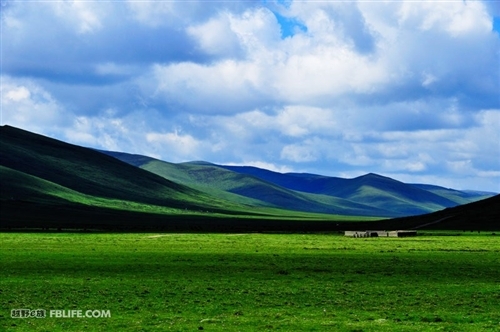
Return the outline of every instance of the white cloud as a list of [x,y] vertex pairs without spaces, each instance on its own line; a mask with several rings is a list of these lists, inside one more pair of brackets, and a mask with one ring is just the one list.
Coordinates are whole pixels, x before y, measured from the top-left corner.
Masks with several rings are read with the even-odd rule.
[[210,54],[225,57],[237,56],[240,51],[238,36],[232,31],[231,26],[230,18],[228,13],[224,13],[202,24],[188,27],[187,32],[197,40],[202,50]]
[[154,67],[154,78],[158,84],[156,94],[159,98],[164,97],[167,102],[173,104],[180,110],[198,113],[218,114],[223,113],[236,113],[262,103],[261,98],[262,90],[266,85],[260,80],[259,73],[260,69],[254,64],[229,60],[225,60],[211,66],[189,63],[181,63],[164,66],[158,65]]
[[67,127],[64,132],[66,139],[73,143],[91,147],[114,151],[123,151],[124,147],[128,145],[128,147],[133,149],[133,141],[138,136],[131,131],[132,123],[127,119],[116,117],[114,110],[107,110],[99,115],[90,117],[88,116],[75,116],[72,125]]
[[8,89],[5,93],[5,97],[6,101],[4,102],[8,105],[11,102],[18,102],[20,101],[29,99],[31,95],[30,91],[25,87],[23,86],[17,86],[19,87],[14,87],[9,90]]
[[269,56],[272,56],[271,51],[275,49],[280,43],[280,28],[275,16],[271,11],[265,8],[256,8],[245,11],[240,15],[230,15],[230,25],[232,30],[238,37],[242,46],[247,50],[247,56],[253,60],[260,61],[265,59],[255,57],[253,58],[256,52],[263,53]]
[[269,121],[276,125],[283,134],[294,137],[301,137],[310,134],[320,134],[328,136],[333,136],[337,134],[339,127],[339,119],[336,119],[336,115],[334,111],[323,108],[312,107],[297,105],[289,105],[278,111],[276,118]]
[[437,29],[445,31],[454,37],[465,34],[473,33],[471,34],[490,32],[492,24],[486,8],[483,3],[474,1],[468,2],[453,1],[451,2],[440,2],[436,3],[426,2],[421,3],[409,2],[404,2],[400,8],[399,12],[399,24],[405,26],[407,25],[414,26],[424,31]]
[[7,12],[8,13],[2,13],[2,24],[4,24],[5,28],[11,30],[18,30],[22,29],[24,25],[22,21],[18,19],[11,14]]
[[[279,33],[280,29],[275,17],[270,11],[262,8],[247,11],[240,15],[220,15],[201,25],[189,28],[188,32],[197,38],[202,48],[213,54],[229,48],[233,50],[240,48],[246,51],[244,59],[223,60],[207,65],[188,63],[181,63],[155,67],[154,76],[159,86],[158,93],[163,94],[170,100],[176,101],[192,112],[206,112],[206,105],[212,105],[211,112],[218,112],[222,109],[232,112],[246,111],[259,105],[259,100],[273,100],[286,103],[308,103],[314,105],[327,101],[345,93],[372,93],[378,90],[381,84],[389,79],[385,71],[384,64],[375,58],[362,56],[345,43],[325,45],[311,36],[302,36],[281,40]],[[223,35],[216,32],[224,28]],[[236,35],[239,45],[234,45]],[[196,94],[196,99],[189,98]]]
[[149,119],[144,119],[140,111],[121,116],[114,109],[108,109],[94,116],[74,116],[72,123],[64,129],[65,140],[72,143],[95,148],[107,150],[141,154],[173,162],[179,162],[198,159],[197,156],[202,156],[207,146],[192,135],[184,133],[179,129],[175,129],[170,132],[165,131],[159,132],[154,130],[155,123],[154,112]]
[[318,139],[310,139],[300,143],[294,144],[290,144],[283,147],[281,151],[280,158],[282,159],[291,161],[297,163],[308,162],[312,162],[318,160],[320,156],[319,150],[317,145],[318,143]]
[[66,1],[59,1],[57,2],[52,2],[48,3],[59,17],[64,20],[69,24],[77,24],[76,29],[78,33],[83,34],[94,32],[102,27],[102,21],[105,16],[105,11],[109,10],[106,3],[75,1],[68,2]]
[[437,77],[432,74],[425,72],[423,73],[422,74],[422,86],[427,87],[431,86],[434,83],[438,80]]
[[188,156],[192,158],[196,158],[197,152],[201,145],[195,138],[190,135],[186,134],[181,134],[175,130],[174,132],[164,133],[151,132],[146,134],[145,136],[148,143],[153,144],[157,146],[161,146],[161,150],[167,153],[174,152],[174,154],[177,158],[182,157]]
[[280,98],[286,102],[314,105],[323,105],[330,103],[338,97],[348,93],[372,93],[377,91],[388,78],[381,63],[361,56],[345,48],[325,48],[321,46],[311,46],[307,54],[292,55],[283,63],[278,65],[276,69],[268,68],[274,72],[276,80],[273,87],[277,91]]
[[50,132],[56,127],[65,123],[66,115],[62,107],[53,96],[42,87],[30,80],[25,79],[17,80],[2,75],[2,84],[0,88],[2,97],[1,102],[2,113],[1,115],[3,123],[23,128],[37,132],[43,132],[44,130]]
[[[484,46],[493,41],[491,31],[486,28],[485,23],[488,17],[482,3],[476,3],[470,6],[460,3],[452,3],[453,10],[442,17],[435,15],[428,4],[421,5],[413,3],[391,4],[392,11],[399,12],[399,26],[391,20],[391,16],[380,12],[374,4],[345,5],[338,3],[317,4],[305,3],[293,3],[289,15],[294,15],[307,26],[308,32],[280,41],[278,23],[269,10],[261,8],[250,9],[241,14],[232,14],[225,12],[214,17],[202,24],[188,28],[188,32],[197,39],[202,49],[211,54],[221,54],[224,59],[239,50],[245,50],[244,58],[238,56],[231,60],[221,60],[205,65],[189,63],[181,63],[157,67],[154,74],[160,88],[157,92],[178,103],[191,112],[207,112],[206,104],[213,105],[208,112],[244,112],[260,106],[259,100],[279,104],[297,104],[325,107],[353,95],[366,95],[376,99],[396,98],[400,86],[418,84],[430,90],[433,94],[448,93],[450,86],[457,85],[463,75],[468,77],[481,75],[474,63],[493,63],[495,55]],[[362,32],[368,30],[377,37],[373,37],[373,50],[369,53],[360,53],[353,45],[352,37],[345,30],[349,25],[345,18],[335,11],[345,12],[347,18],[358,20]],[[450,36],[443,24],[461,14],[471,17],[480,25],[469,31],[475,35],[473,39],[466,33]],[[415,27],[408,22],[419,22],[425,26],[422,32],[415,32]],[[425,44],[432,45],[424,51],[420,46]],[[446,6],[440,5],[441,11],[445,11]],[[485,84],[495,84],[487,79]],[[197,95],[193,101],[189,95]]]
[[[498,181],[500,132],[498,70],[500,39],[498,34],[491,31],[491,4],[478,1],[426,2],[312,2],[296,1],[287,6],[266,3],[137,1],[97,3],[76,1],[41,4],[14,2],[2,9],[3,39],[3,69],[6,73],[2,90],[3,122],[39,132],[54,133],[77,144],[156,156],[169,161],[204,160],[262,165],[269,169],[304,169],[310,167],[319,173],[360,175],[364,172],[377,172],[402,178],[438,181],[456,185],[461,177],[467,185],[492,187]],[[287,38],[280,38],[282,17],[303,27]],[[279,7],[281,21],[271,12]]]

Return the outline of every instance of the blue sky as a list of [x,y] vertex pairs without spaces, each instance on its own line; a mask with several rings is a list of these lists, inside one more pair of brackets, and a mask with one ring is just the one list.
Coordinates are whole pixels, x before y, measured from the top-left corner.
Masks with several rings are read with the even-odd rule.
[[1,122],[83,146],[143,154],[174,162],[201,160],[224,164],[252,165],[282,172],[305,172],[352,178],[373,171],[405,182],[430,183],[447,187],[500,192],[500,6],[494,1],[377,2],[303,1],[121,1],[113,2],[73,1],[9,1],[1,0]]

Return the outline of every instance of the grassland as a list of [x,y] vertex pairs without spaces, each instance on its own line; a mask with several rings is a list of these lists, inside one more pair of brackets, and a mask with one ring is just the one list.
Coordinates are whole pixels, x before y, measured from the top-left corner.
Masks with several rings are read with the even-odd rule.
[[[500,237],[487,233],[458,232],[455,236],[439,233],[409,238],[382,238],[356,239],[335,235],[313,234],[169,234],[137,233],[119,234],[65,233],[1,233],[2,254],[0,258],[0,330],[11,331],[169,331],[274,331],[491,331],[500,329]],[[82,310],[110,310],[111,318],[40,318],[12,319],[9,311],[16,308]]]

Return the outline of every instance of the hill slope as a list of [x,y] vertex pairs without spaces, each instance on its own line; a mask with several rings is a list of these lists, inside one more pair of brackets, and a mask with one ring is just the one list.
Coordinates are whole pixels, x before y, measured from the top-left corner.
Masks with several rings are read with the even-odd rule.
[[[10,172],[11,176],[24,177],[17,184],[11,181],[2,186],[2,196],[21,197],[25,200],[39,198],[44,195],[45,199],[56,197],[50,194],[55,185],[59,186],[59,192],[72,193],[77,193],[91,197],[118,200],[173,208],[198,210],[203,209],[219,210],[232,209],[231,204],[213,198],[196,190],[176,183],[93,150],[73,145],[15,128],[3,125],[0,129],[1,138],[0,145],[0,165],[4,167],[3,172]],[[27,191],[27,187],[23,186],[29,178],[31,183],[37,182],[36,190]]]
[[283,174],[254,167],[217,165],[204,162],[194,162],[175,164],[141,156],[107,151],[102,152],[171,180],[228,200],[256,206],[269,206],[292,210],[314,212],[364,216],[378,216],[393,217],[424,214],[485,198],[480,195],[452,190],[436,186],[407,184],[375,174],[369,174],[352,179],[346,179],[310,174],[289,173]]
[[391,216],[391,211],[375,208],[339,198],[298,192],[281,187],[252,176],[236,173],[211,164],[197,162],[191,163],[174,164],[157,160],[142,164],[142,168],[171,180],[199,189],[217,197],[222,197],[243,203],[258,206],[266,206],[291,210],[321,213],[366,216]]
[[442,210],[432,213],[419,216],[392,219],[382,222],[390,229],[394,229],[398,226],[406,226],[406,228],[411,228],[425,230],[433,229],[440,230],[446,230],[479,231],[483,230],[490,231],[496,231],[500,230],[500,195],[496,195],[482,200]]

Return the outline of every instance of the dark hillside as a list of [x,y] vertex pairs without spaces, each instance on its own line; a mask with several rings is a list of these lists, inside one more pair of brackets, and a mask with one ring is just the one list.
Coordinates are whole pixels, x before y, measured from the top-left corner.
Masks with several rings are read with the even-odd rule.
[[7,126],[1,126],[0,131],[2,139],[0,143],[0,165],[59,185],[83,194],[99,197],[124,200],[163,206],[182,207],[210,206],[209,199],[194,189],[178,184],[146,171],[123,162],[94,150],[66,143],[19,129]]
[[390,225],[390,229],[396,229],[398,225],[408,228],[427,230],[431,229],[440,230],[493,231],[500,231],[500,195],[496,195],[482,200],[446,209],[432,213],[419,216],[392,219],[384,222],[386,225]]

